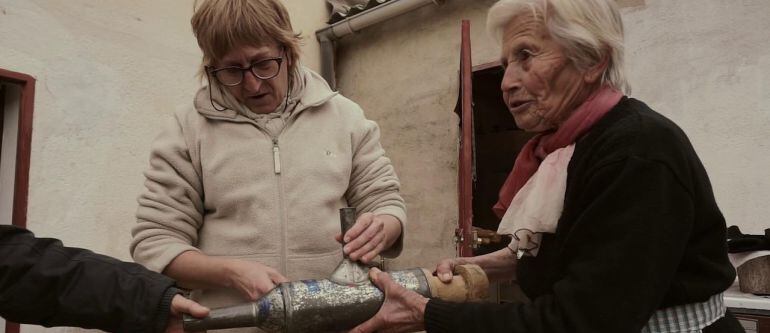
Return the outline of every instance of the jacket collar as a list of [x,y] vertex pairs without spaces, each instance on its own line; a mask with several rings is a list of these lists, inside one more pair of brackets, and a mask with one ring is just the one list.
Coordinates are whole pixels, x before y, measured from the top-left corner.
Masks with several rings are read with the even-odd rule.
[[[292,115],[293,118],[306,109],[312,108],[321,105],[325,103],[338,94],[338,92],[332,91],[326,81],[318,74],[300,64],[298,72],[293,90],[298,91],[290,96],[290,103],[298,101]],[[214,102],[220,110],[224,105],[238,103],[229,98],[223,98],[215,87],[211,95],[209,92],[210,86],[207,85],[199,89],[194,100],[194,105],[198,113],[208,118],[215,119],[242,121],[249,121],[248,118],[242,115],[233,108],[238,107],[242,107],[240,105],[231,107],[226,106],[226,109],[222,111],[217,110],[211,105],[210,95],[214,97]],[[224,100],[224,103],[217,102]],[[282,103],[279,107],[283,107]]]

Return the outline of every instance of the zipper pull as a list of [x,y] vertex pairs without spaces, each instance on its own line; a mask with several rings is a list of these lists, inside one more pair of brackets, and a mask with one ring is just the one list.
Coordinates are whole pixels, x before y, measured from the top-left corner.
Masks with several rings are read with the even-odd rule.
[[274,170],[275,174],[279,174],[281,173],[280,154],[280,150],[279,148],[277,139],[273,139],[273,150],[274,166]]

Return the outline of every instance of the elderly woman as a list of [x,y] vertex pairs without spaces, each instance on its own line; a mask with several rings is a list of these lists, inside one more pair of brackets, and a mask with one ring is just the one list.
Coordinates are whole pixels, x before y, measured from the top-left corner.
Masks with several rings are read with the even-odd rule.
[[386,301],[377,315],[352,331],[357,332],[396,332],[425,329],[429,332],[561,332],[566,333],[683,332],[743,332],[734,317],[726,313],[722,292],[733,282],[735,274],[726,254],[724,219],[716,204],[706,172],[682,129],[643,103],[620,93],[627,88],[623,70],[623,31],[621,18],[612,0],[501,0],[489,10],[488,23],[491,32],[502,42],[502,65],[506,69],[501,86],[505,102],[520,129],[539,133],[523,148],[494,208],[503,215],[499,232],[512,234],[514,240],[507,249],[477,257],[446,259],[438,265],[436,274],[445,282],[454,265],[469,263],[479,264],[493,281],[516,279],[532,303],[486,304],[461,304],[426,298],[395,285],[388,275],[373,269],[370,276],[386,295]]
[[339,208],[350,206],[357,208],[359,215],[356,223],[345,236],[345,251],[352,259],[368,262],[381,253],[396,255],[401,247],[402,223],[406,222],[404,202],[399,193],[399,181],[379,142],[379,126],[366,118],[360,107],[332,90],[321,77],[300,64],[299,37],[292,29],[288,14],[279,0],[206,0],[199,5],[192,19],[192,27],[203,54],[203,72],[209,84],[198,91],[191,106],[177,112],[153,144],[145,184],[146,189],[140,196],[131,249],[134,260],[156,271],[160,271],[177,280],[184,287],[201,290],[195,296],[202,304],[218,307],[255,299],[287,279],[327,278],[342,259]]

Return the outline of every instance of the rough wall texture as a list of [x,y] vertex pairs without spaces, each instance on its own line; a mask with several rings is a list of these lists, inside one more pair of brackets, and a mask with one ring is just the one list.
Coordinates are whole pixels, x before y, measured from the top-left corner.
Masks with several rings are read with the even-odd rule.
[[647,6],[631,8],[624,15],[627,28],[628,68],[633,94],[678,123],[689,136],[709,173],[718,203],[729,224],[739,225],[745,231],[760,234],[769,226],[770,206],[766,202],[770,195],[770,143],[768,137],[770,130],[770,40],[767,36],[770,26],[766,16],[770,11],[770,2],[761,0],[732,1],[702,0],[673,1],[659,0],[647,0]]
[[325,26],[329,15],[325,0],[282,0],[290,14],[294,30],[302,34],[303,37],[301,58],[304,65],[316,71],[320,71],[320,47],[315,35],[315,31]]
[[[163,121],[176,108],[189,104],[199,83],[195,76],[201,55],[191,32],[189,21],[193,12],[192,1],[154,1],[150,0],[118,1],[76,0],[69,1],[0,0],[0,68],[30,74],[37,79],[31,160],[28,226],[40,236],[58,237],[68,245],[87,248],[126,260],[130,259],[128,248],[138,192],[142,189],[142,171],[146,169],[150,142],[157,134]],[[287,0],[287,6],[292,13],[295,29],[307,36],[303,51],[305,64],[317,69],[319,60],[314,31],[322,26],[327,15],[324,1]],[[44,328],[23,327],[23,332],[35,332]]]
[[[142,171],[146,168],[149,144],[158,131],[160,122],[176,107],[189,101],[197,83],[195,75],[200,55],[189,28],[192,5],[163,1],[114,1],[108,2],[84,0],[68,1],[18,1],[0,0],[0,67],[32,75],[37,79],[31,158],[28,227],[39,235],[61,238],[68,245],[87,248],[123,259],[129,259],[128,246],[137,196],[142,186]],[[42,327],[23,327],[24,332],[40,331]]]
[[68,244],[89,248],[125,259],[129,258],[127,248],[137,193],[142,185],[142,170],[146,169],[149,144],[159,129],[158,123],[178,106],[188,102],[197,82],[195,75],[200,55],[188,26],[193,5],[154,1],[108,2],[80,0],[63,2],[2,0],[0,14],[0,67],[32,75],[37,79],[31,159],[28,226],[40,235],[60,237]]
[[394,163],[401,180],[409,218],[404,254],[393,262],[393,267],[431,266],[437,259],[454,255],[453,234],[457,224],[457,174],[458,118],[453,112],[457,100],[460,38],[460,23],[463,18],[471,20],[473,49],[472,56],[475,64],[490,62],[497,58],[494,42],[486,36],[484,28],[486,11],[495,1],[448,1],[442,6],[429,5],[384,23],[364,29],[359,34],[343,39],[338,48],[337,76],[339,91],[361,105],[369,117],[377,121],[382,129],[382,143]]
[[[770,194],[770,177],[767,135],[770,130],[770,40],[765,37],[770,25],[764,15],[770,11],[770,1],[750,0],[740,2],[712,0],[621,0],[627,31],[628,72],[634,89],[633,95],[674,120],[689,134],[711,177],[717,198],[729,224],[737,224],[747,231],[758,233],[769,225],[765,219],[770,213],[770,206],[762,203]],[[442,7],[430,6],[366,29],[340,43],[337,70],[339,88],[342,93],[361,104],[369,117],[379,122],[383,133],[383,144],[394,162],[402,181],[410,218],[404,254],[393,262],[393,267],[432,266],[438,258],[454,255],[452,236],[457,220],[456,162],[457,158],[457,118],[453,113],[458,91],[459,37],[461,19],[470,19],[472,28],[473,63],[477,65],[494,61],[498,58],[498,46],[485,34],[485,14],[494,1],[465,1],[449,0]]]

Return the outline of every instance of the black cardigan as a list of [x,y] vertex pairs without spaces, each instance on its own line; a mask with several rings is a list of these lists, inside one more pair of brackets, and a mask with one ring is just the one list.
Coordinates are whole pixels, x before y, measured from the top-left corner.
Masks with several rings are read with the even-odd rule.
[[[538,257],[525,257],[518,262],[517,275],[523,291],[534,301],[530,304],[449,303],[433,299],[428,302],[425,318],[427,332],[505,332],[612,333],[639,332],[655,310],[671,306],[703,301],[729,287],[735,279],[735,272],[727,257],[724,219],[716,204],[707,174],[688,139],[679,127],[638,100],[624,98],[578,142],[569,165],[564,209],[555,233],[544,235]],[[720,332],[743,332],[721,328]]]
[[83,249],[62,246],[59,240],[47,238],[37,238],[29,231],[11,226],[0,226],[0,316],[11,321],[47,326],[73,326],[98,329],[111,332],[164,332],[169,316],[171,300],[180,291],[174,287],[174,280],[151,271],[135,263],[124,262]]

